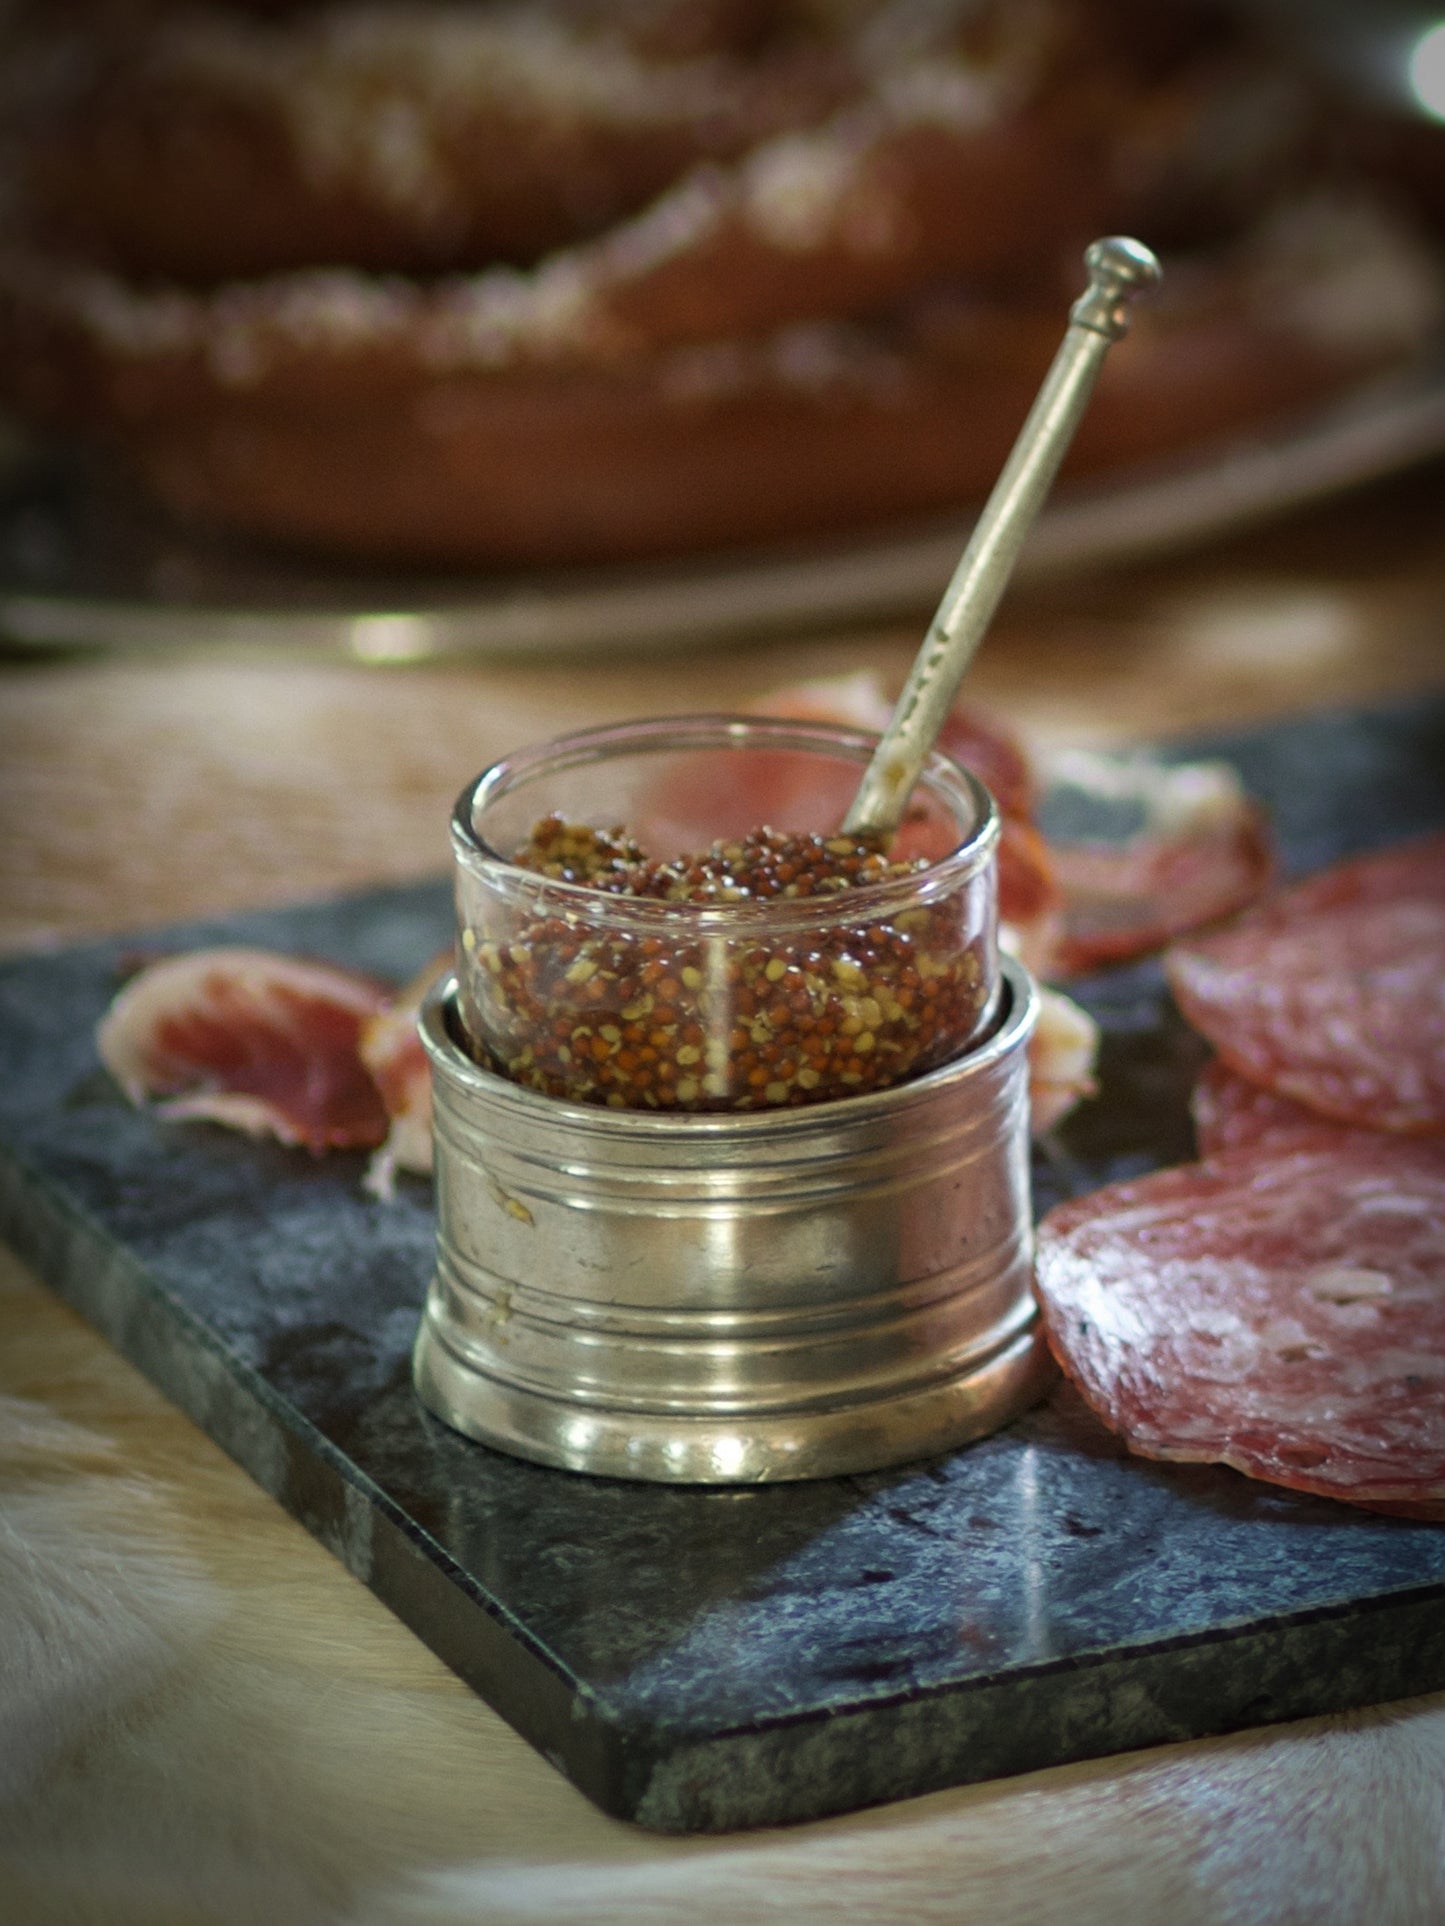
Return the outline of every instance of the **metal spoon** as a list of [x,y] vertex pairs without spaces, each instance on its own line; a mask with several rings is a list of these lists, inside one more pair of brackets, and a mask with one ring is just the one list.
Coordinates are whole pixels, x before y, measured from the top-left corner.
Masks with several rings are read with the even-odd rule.
[[906,683],[843,824],[843,833],[888,839],[898,827],[917,778],[947,716],[961,679],[997,607],[1026,535],[1044,501],[1091,394],[1109,346],[1127,332],[1129,303],[1161,280],[1161,269],[1155,255],[1137,240],[1109,236],[1092,243],[1084,255],[1090,285],[1072,306],[1066,334],[943,596]]

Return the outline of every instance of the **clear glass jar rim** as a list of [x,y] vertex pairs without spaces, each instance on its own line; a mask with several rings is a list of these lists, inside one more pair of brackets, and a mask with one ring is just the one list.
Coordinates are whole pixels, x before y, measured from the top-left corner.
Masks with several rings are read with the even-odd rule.
[[721,714],[691,714],[619,723],[571,733],[515,751],[493,763],[463,789],[453,810],[452,837],[456,857],[475,875],[507,893],[544,891],[562,913],[568,909],[613,923],[634,922],[640,927],[676,927],[680,912],[703,933],[735,928],[741,922],[755,929],[805,926],[818,921],[818,909],[836,903],[849,922],[875,919],[893,909],[954,891],[985,866],[1000,836],[1000,818],[991,792],[969,771],[939,751],[932,752],[919,779],[958,816],[966,810],[974,816],[973,828],[947,856],[909,874],[823,896],[746,900],[735,903],[690,903],[629,896],[547,877],[521,867],[486,842],[475,828],[476,815],[486,806],[550,769],[559,773],[603,759],[608,753],[719,749],[749,745],[837,754],[858,764],[860,778],[878,738],[842,725],[765,716]]

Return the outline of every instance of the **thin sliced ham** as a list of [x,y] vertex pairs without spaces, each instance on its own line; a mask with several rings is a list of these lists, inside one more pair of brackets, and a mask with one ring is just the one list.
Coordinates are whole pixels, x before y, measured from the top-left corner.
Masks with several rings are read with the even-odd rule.
[[1040,1137],[1069,1115],[1081,1100],[1095,1094],[1100,1032],[1097,1022],[1077,1004],[1056,989],[1039,988],[1039,1017],[1029,1044],[1030,1125],[1033,1137]]
[[393,1194],[397,1171],[428,1175],[433,1166],[431,1071],[418,1026],[421,1007],[433,987],[454,965],[453,950],[438,952],[383,1009],[363,1022],[358,1039],[359,1056],[383,1097],[389,1120],[388,1135],[369,1168],[367,1188],[385,1199]]
[[152,1102],[164,1118],[209,1121],[313,1151],[375,1148],[388,1136],[389,1120],[383,1096],[358,1054],[360,1031],[386,1008],[393,991],[377,979],[330,964],[247,947],[215,947],[164,958],[141,970],[118,994],[97,1030],[101,1058],[133,1103]]
[[[959,703],[940,732],[939,747],[977,775],[993,793],[1004,821],[999,856],[999,914],[1012,948],[1035,974],[1057,979],[1159,950],[1178,935],[1216,922],[1256,900],[1274,876],[1274,856],[1264,811],[1246,795],[1235,771],[1218,761],[1167,763],[1152,757],[1073,750],[1056,752],[1041,763],[999,722]],[[760,712],[883,730],[893,706],[878,675],[862,673],[795,684],[766,694],[752,705]],[[1126,808],[1139,819],[1128,835],[1069,840],[1041,834],[1036,816],[1043,789],[1063,786],[1094,803]]]
[[1166,764],[1149,758],[1070,750],[1051,759],[1052,779],[1083,795],[1138,812],[1138,826],[1120,840],[1050,840],[1049,849],[1064,910],[1054,958],[1056,971],[1069,976],[1161,949],[1174,937],[1217,922],[1255,901],[1273,878],[1275,857],[1264,811],[1247,796],[1234,771],[1220,762]]
[[[981,780],[993,796],[1003,821],[998,854],[998,910],[1007,944],[1036,975],[1047,974],[1052,966],[1062,907],[1049,849],[1032,821],[1037,785],[1026,749],[1000,724],[968,706],[956,705],[941,731],[937,746]],[[766,693],[751,706],[758,713],[882,732],[893,706],[878,674],[862,671],[853,674],[798,683]],[[833,826],[850,804],[856,783],[847,776],[830,804],[825,826]],[[907,853],[938,854],[930,850],[914,851],[907,843],[907,824],[898,844]]]
[[[940,733],[939,748],[978,775],[993,795],[1002,814],[1029,818],[1036,799],[1034,774],[1025,748],[996,722],[963,705],[956,705]],[[893,706],[880,676],[869,670],[806,681],[767,692],[751,705],[755,712],[807,721],[826,722],[881,733],[890,718]]]
[[1136,1452],[1151,1458],[1226,1464],[1253,1478],[1379,1510],[1445,1520],[1445,1146],[1349,1133],[1332,1143],[1250,1146],[1104,1189],[1049,1212],[1038,1232],[1037,1283],[1049,1345],[1092,1409]]

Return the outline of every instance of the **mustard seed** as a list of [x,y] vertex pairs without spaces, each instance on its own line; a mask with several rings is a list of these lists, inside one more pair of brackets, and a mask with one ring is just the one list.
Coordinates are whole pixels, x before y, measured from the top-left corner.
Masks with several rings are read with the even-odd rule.
[[[846,835],[785,834],[764,828],[668,862],[649,859],[625,828],[600,829],[543,816],[514,858],[518,867],[550,880],[679,907],[676,930],[642,935],[583,920],[570,903],[564,915],[537,910],[502,932],[463,932],[463,944],[483,958],[478,987],[493,1066],[521,1084],[554,1096],[617,1107],[719,1110],[814,1103],[889,1085],[933,1067],[958,1052],[974,1034],[986,999],[987,970],[963,900],[946,894],[880,919],[873,904],[866,922],[849,923],[840,894],[917,874],[924,863],[892,860],[869,842]],[[687,906],[746,904],[808,897],[824,898],[816,926],[760,942],[690,930]]]

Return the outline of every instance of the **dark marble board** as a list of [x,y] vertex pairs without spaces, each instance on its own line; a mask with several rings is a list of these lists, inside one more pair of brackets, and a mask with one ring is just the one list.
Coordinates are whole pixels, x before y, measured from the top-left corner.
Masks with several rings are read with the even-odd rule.
[[[1445,1685],[1445,1529],[1375,1516],[1252,1483],[1224,1469],[1157,1465],[1126,1457],[1065,1388],[1001,1434],[948,1457],[869,1476],[787,1487],[695,1490],[600,1481],[519,1462],[453,1435],[416,1404],[407,1359],[432,1259],[429,1186],[409,1179],[390,1205],[364,1194],[360,1157],[318,1160],[201,1125],[163,1125],[127,1106],[96,1061],[92,1027],[135,953],[238,940],[312,952],[403,978],[445,940],[450,910],[442,883],[184,927],[0,964],[0,1229],[55,1286],[555,1764],[606,1810],[667,1831],[717,1830],[789,1821],[1089,1756],[1411,1694]],[[1356,714],[1327,714],[1182,749],[1229,755],[1272,810],[1290,871],[1445,823],[1445,699]],[[1079,991],[1106,1025],[1102,1091],[1035,1160],[1036,1203],[1191,1154],[1185,1096],[1202,1052],[1171,1011],[1156,963],[1094,976]]]

